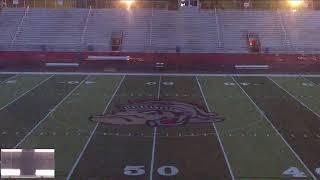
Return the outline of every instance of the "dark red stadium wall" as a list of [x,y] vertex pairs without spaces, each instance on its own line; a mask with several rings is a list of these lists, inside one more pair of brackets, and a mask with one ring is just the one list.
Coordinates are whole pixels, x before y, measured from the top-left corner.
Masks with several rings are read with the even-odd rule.
[[[18,65],[29,64],[41,64],[50,62],[59,63],[76,63],[85,64],[96,63],[101,65],[109,61],[88,61],[84,60],[90,55],[103,56],[130,56],[130,57],[143,59],[145,63],[150,63],[163,62],[174,65],[193,65],[193,66],[222,64],[223,65],[235,65],[246,64],[250,65],[275,64],[282,64],[295,65],[320,63],[320,56],[308,55],[303,56],[294,54],[290,55],[284,54],[280,55],[270,54],[225,54],[203,53],[130,53],[120,52],[122,53],[106,52],[84,52],[80,53],[74,52],[42,52],[20,51],[0,51],[0,64],[14,64]],[[301,57],[305,57],[302,60]]]

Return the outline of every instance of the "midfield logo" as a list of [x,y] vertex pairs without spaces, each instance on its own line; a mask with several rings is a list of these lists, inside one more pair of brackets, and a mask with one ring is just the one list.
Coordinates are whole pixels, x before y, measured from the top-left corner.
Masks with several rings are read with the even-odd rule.
[[94,122],[98,122],[107,124],[120,125],[140,125],[145,124],[150,127],[172,127],[184,125],[189,124],[210,123],[214,123],[223,121],[224,119],[213,112],[207,112],[195,105],[190,104],[182,102],[174,101],[163,101],[165,100],[157,101],[152,100],[146,101],[135,102],[124,105],[118,106],[117,111],[110,114],[98,115],[92,116],[88,118]]

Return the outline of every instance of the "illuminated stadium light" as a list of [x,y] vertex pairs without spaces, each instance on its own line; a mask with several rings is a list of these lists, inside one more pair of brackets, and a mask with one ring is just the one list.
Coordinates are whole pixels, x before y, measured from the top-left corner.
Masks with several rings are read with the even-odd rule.
[[46,169],[40,169],[42,170],[37,169],[35,173],[36,176],[47,177],[54,177],[55,172],[53,171],[55,170],[50,169],[44,170]]
[[22,149],[1,149],[1,152],[22,152]]
[[54,149],[35,149],[34,152],[38,152],[49,153],[49,152],[54,153]]
[[4,176],[20,176],[21,172],[20,173],[20,169],[1,169],[1,174],[2,178]]
[[294,8],[297,7],[301,6],[303,4],[303,0],[290,0],[288,1],[290,5],[290,6]]
[[130,10],[131,7],[134,2],[134,0],[121,0],[120,2],[126,5],[128,10]]

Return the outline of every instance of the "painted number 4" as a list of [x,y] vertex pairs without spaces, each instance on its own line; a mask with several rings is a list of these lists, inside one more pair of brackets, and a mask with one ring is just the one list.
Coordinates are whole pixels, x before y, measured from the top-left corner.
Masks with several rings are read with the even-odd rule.
[[[124,169],[124,174],[128,176],[137,176],[145,174],[145,167],[143,166],[126,166]],[[157,169],[158,174],[162,176],[173,176],[177,175],[179,171],[176,167],[172,166],[161,166],[161,167]]]
[[293,167],[291,167],[289,168],[283,172],[283,175],[285,175],[293,177],[306,177],[306,174],[298,169],[299,168]]
[[126,166],[124,169],[124,174],[130,176],[137,176],[145,174],[144,166]]
[[314,87],[314,84],[312,83],[304,82],[303,81],[302,86],[309,87]]
[[[236,83],[230,82],[224,82],[224,85],[229,86],[236,86]],[[242,82],[238,84],[245,86],[247,86],[251,84],[246,82]]]

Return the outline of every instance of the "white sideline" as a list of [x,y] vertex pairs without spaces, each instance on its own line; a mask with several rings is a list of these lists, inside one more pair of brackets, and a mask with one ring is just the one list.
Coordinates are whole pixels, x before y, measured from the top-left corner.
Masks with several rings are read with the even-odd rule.
[[25,95],[39,86],[48,80],[55,75],[52,75],[50,76],[37,84],[33,87],[19,96],[14,99],[10,102],[5,105],[6,106],[0,107],[0,111],[4,109],[10,105],[11,104],[15,102]]
[[64,75],[95,75],[97,76],[102,75],[100,76],[108,75],[112,75],[116,76],[123,75],[150,76],[161,76],[159,75],[168,76],[199,76],[197,77],[206,76],[218,77],[233,76],[243,76],[248,77],[252,76],[263,77],[267,76],[274,77],[320,77],[320,73],[318,74],[307,74],[303,73],[299,74],[279,73],[272,74],[262,73],[264,74],[252,73],[248,74],[242,73],[241,74],[237,73],[189,73],[123,73],[97,72],[20,72],[14,71],[16,72],[4,71],[0,71],[0,74],[22,74],[22,75],[26,74],[43,75],[47,74]]
[[286,90],[286,89],[281,86],[275,81],[271,78],[270,77],[266,77],[281,89],[284,91],[297,101],[306,108],[313,113],[318,117],[320,118],[320,115],[316,112],[314,111],[305,104],[300,100],[292,94]]
[[88,75],[86,78],[85,78],[72,90],[57,104],[54,107],[54,108],[49,111],[46,116],[39,121],[20,141],[14,148],[16,149],[17,148],[21,145],[30,134],[32,134],[35,129],[46,120],[48,116],[56,110],[66,99],[86,81],[89,77]]
[[[230,164],[226,153],[223,146],[222,141],[220,137],[220,135],[216,127],[215,123],[212,123],[213,127],[218,139],[220,146],[221,149],[223,153],[225,160],[226,163],[228,167],[230,175],[232,179],[233,180],[235,179],[232,169]],[[208,104],[202,89],[202,87],[199,81],[197,76],[196,75],[196,79],[203,98],[206,105],[208,111],[211,112],[211,110]]]
[[[79,162],[83,155],[83,154],[91,140],[95,132],[99,125],[99,122],[97,122],[88,139],[86,143],[80,153],[73,166],[69,172],[67,178],[65,179],[69,180],[72,174]],[[118,91],[126,76],[124,75],[120,82],[119,83],[114,93],[107,104],[103,112],[103,114],[105,114],[108,108]]]
[[232,78],[233,80],[242,91],[248,98],[251,102],[256,108],[261,115],[265,118],[270,125],[279,136],[282,140],[287,146],[298,160],[304,167],[312,177],[315,180],[316,180],[316,178],[314,174],[308,168],[302,160],[298,155],[292,148],[289,144],[280,133],[275,127],[270,120],[265,114],[258,106],[253,100],[241,86],[234,78],[233,76]]
[[8,81],[18,76],[20,74],[16,74],[16,75],[10,77],[0,82],[0,86],[2,84],[4,84]]
[[[150,167],[150,171],[149,180],[152,180],[153,178],[153,173],[154,163],[155,151],[156,141],[157,127],[154,127],[153,137],[152,152]],[[161,84],[162,76],[159,77],[158,88],[157,99],[160,100]]]

